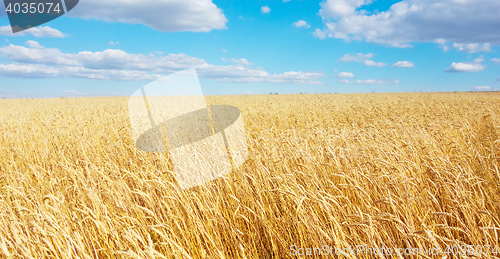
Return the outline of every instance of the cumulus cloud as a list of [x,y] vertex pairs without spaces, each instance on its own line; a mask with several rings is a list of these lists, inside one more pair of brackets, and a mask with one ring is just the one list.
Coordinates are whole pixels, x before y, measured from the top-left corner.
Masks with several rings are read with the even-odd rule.
[[236,59],[231,59],[232,62],[242,65],[247,66],[253,66],[254,64],[243,58],[242,58],[238,60]]
[[488,86],[475,86],[474,89],[480,91],[487,91],[492,89]]
[[338,59],[338,61],[343,62],[355,62],[362,63],[367,66],[383,67],[387,65],[386,63],[378,62],[376,62],[372,60],[369,60],[375,55],[371,53],[366,54],[360,53],[351,56],[350,54],[345,54],[342,58]]
[[364,65],[370,66],[383,67],[387,65],[386,63],[371,61],[373,60],[368,60],[362,63],[366,64]]
[[46,48],[40,45],[38,42],[29,40],[26,44],[31,48],[11,44],[0,48],[0,52],[6,57],[11,60],[22,63],[40,64],[57,65],[63,65],[74,66],[78,65],[78,61],[71,58],[71,54],[66,54],[62,53],[59,49],[51,48]]
[[268,13],[272,10],[267,6],[262,6],[261,8],[261,12],[264,13]]
[[339,78],[350,78],[354,77],[354,74],[349,72],[339,72],[337,76]]
[[441,45],[445,45],[446,44],[446,40],[444,39],[436,39],[434,42]]
[[500,58],[492,58],[491,61],[495,63],[495,65],[500,65]]
[[407,61],[400,61],[392,65],[392,67],[396,67],[409,68],[415,68],[414,63]]
[[340,83],[349,84],[371,85],[375,85],[392,84],[397,84],[401,82],[398,80],[391,80],[377,79],[359,80],[352,80],[342,79],[344,80],[339,80]]
[[327,32],[323,31],[319,29],[316,29],[313,33],[313,35],[315,38],[324,39],[327,37]]
[[12,30],[10,25],[6,25],[8,26],[1,26],[0,29],[0,35],[4,36],[15,37],[20,36],[24,36],[28,34],[32,36],[41,38],[42,37],[58,38],[62,38],[66,37],[66,35],[58,30],[50,27],[48,26],[43,26],[35,27],[16,33],[12,33]]
[[298,21],[293,23],[294,26],[298,28],[303,27],[310,28],[311,26],[307,24],[308,23],[302,20],[300,20]]
[[450,73],[460,73],[477,72],[482,71],[487,67],[481,64],[481,63],[485,60],[481,58],[477,58],[472,62],[461,62],[457,63],[453,62],[451,66],[445,70],[445,72]]
[[70,12],[66,15],[73,17],[80,17],[84,19],[95,19],[104,21],[130,23],[131,24],[142,24],[159,31],[169,31],[167,32],[182,31],[208,32],[214,29],[225,29],[227,20],[222,11],[210,0],[152,0],[145,2],[141,1],[103,0],[86,0],[81,2]]
[[452,46],[457,49],[458,52],[466,52],[472,54],[472,53],[483,52],[490,52],[491,50],[491,44],[488,43],[482,44],[475,43],[467,44],[454,43]]
[[[322,3],[319,13],[323,19],[325,26],[322,30],[317,30],[314,36],[320,38],[328,37],[349,40],[363,40],[367,42],[376,43],[398,47],[411,47],[410,42],[433,42],[437,40],[467,44],[491,43],[500,44],[500,7],[500,0],[404,0],[392,5],[389,10],[378,13],[369,13],[361,7],[371,4],[372,0],[327,0]],[[470,45],[468,50],[465,45],[463,51],[474,51],[489,48],[484,45]]]
[[102,80],[133,81],[147,81],[156,80],[162,76],[158,74],[149,74],[144,71],[116,70],[107,70],[89,69],[84,67],[64,66],[51,66],[40,64],[33,64],[12,63],[8,64],[0,64],[0,77],[19,78],[67,78],[71,77],[76,78],[84,78]]
[[341,18],[346,16],[355,15],[356,13],[356,9],[364,5],[368,4],[372,2],[371,0],[327,0],[327,1],[320,3],[321,9],[319,13],[323,18],[327,18],[326,17],[335,19]]
[[36,41],[30,40],[29,40],[25,43],[30,47],[36,49],[43,49],[45,48]]
[[318,79],[327,76],[321,72],[300,72],[291,71],[280,74],[270,74],[263,69],[247,67],[254,64],[245,59],[231,60],[238,64],[225,66],[209,64],[204,60],[184,54],[133,54],[117,49],[110,49],[95,52],[83,51],[75,54],[71,53],[64,53],[55,48],[47,48],[34,41],[27,41],[28,47],[13,45],[5,46],[0,48],[0,54],[13,62],[6,64],[0,64],[0,76],[5,77],[36,78],[63,78],[76,77],[103,80],[148,81],[157,79],[163,75],[193,67],[197,69],[200,78],[209,78],[224,82],[259,82],[305,84],[322,84]]

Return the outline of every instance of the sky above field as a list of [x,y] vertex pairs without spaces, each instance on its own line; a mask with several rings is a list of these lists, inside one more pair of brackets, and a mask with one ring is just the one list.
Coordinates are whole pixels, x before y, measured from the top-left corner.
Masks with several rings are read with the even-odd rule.
[[500,90],[500,0],[328,0],[324,1],[288,0],[167,0],[133,1],[113,0],[81,0],[79,4],[66,15],[40,26],[13,35],[4,5],[0,8],[0,97],[53,97],[130,95],[142,86],[165,75],[194,67],[197,71],[205,95],[315,93],[402,92],[429,91],[479,91]]

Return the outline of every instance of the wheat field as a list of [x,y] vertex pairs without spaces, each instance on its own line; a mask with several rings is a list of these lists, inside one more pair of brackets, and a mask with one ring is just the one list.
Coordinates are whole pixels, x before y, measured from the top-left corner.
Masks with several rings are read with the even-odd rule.
[[[312,248],[326,246],[342,248],[358,246],[404,248],[440,247],[439,255],[409,255],[377,256],[381,258],[454,258],[443,251],[448,246],[500,247],[500,92],[479,93],[306,94],[288,95],[207,96],[207,103],[232,105],[240,108],[244,121],[249,151],[247,160],[242,166],[221,178],[191,189],[180,189],[172,173],[172,164],[167,153],[148,153],[137,150],[131,137],[126,97],[34,99],[0,99],[0,258],[295,258],[290,247]],[[499,254],[484,250],[477,253],[455,257],[496,258]],[[355,255],[340,253],[339,258],[377,258],[374,254]],[[320,255],[298,256],[315,259]]]

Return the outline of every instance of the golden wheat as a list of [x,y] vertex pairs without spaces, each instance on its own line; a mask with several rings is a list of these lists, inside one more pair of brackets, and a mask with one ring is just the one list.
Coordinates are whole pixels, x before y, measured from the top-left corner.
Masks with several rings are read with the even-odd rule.
[[[500,139],[500,93],[409,93],[405,94],[362,94],[215,96],[207,97],[207,103],[233,105],[240,108],[244,119],[249,149],[248,160],[237,170],[205,185],[183,190],[176,184],[169,155],[137,151],[131,137],[126,98],[87,98],[0,100],[0,255],[5,258],[291,258],[290,246],[312,248],[327,245],[340,248],[364,245],[369,247],[422,248],[466,245],[500,247]],[[494,257],[492,252],[474,255],[481,258]]]

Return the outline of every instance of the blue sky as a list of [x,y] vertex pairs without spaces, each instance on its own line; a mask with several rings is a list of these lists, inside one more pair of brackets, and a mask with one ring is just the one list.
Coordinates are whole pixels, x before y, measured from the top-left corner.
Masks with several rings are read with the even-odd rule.
[[0,97],[35,97],[129,95],[138,88],[162,76],[192,67],[197,68],[203,90],[206,95],[289,93],[328,93],[446,91],[500,90],[500,2],[496,0],[414,0],[392,1],[387,0],[263,1],[238,0],[150,0],[147,7],[143,1],[131,1],[125,6],[120,6],[118,0],[84,0],[65,16],[21,33],[12,34],[5,9],[0,9]]

